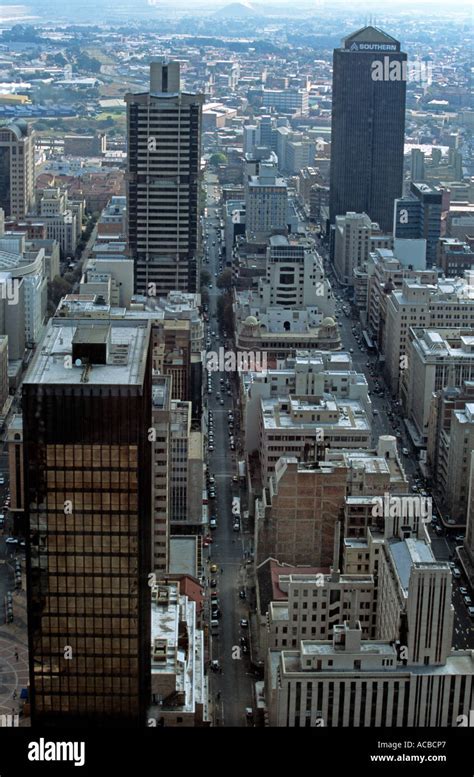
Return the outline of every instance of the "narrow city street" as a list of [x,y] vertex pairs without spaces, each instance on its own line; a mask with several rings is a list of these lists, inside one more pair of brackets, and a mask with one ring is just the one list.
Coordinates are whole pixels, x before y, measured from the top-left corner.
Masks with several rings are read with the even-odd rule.
[[[246,591],[247,575],[246,553],[250,552],[250,536],[234,531],[231,508],[233,496],[240,496],[240,484],[231,480],[238,473],[237,451],[232,451],[229,443],[228,410],[235,411],[234,403],[235,391],[230,397],[221,387],[221,378],[228,379],[233,386],[236,376],[214,371],[212,375],[212,394],[204,394],[208,404],[205,411],[206,423],[208,410],[213,412],[214,450],[208,452],[209,473],[215,478],[216,498],[210,500],[210,516],[217,518],[217,528],[212,531],[213,541],[208,548],[208,564],[207,610],[210,623],[210,593],[216,591],[220,614],[218,632],[211,635],[211,660],[219,662],[219,669],[210,672],[211,680],[211,695],[214,705],[214,724],[221,726],[247,726],[246,707],[253,707],[253,682],[248,654],[244,654],[241,647],[241,638],[248,636],[249,628],[241,628],[240,621],[248,618],[247,600],[240,598],[239,591]],[[216,287],[216,277],[219,273],[219,260],[220,236],[218,208],[214,206],[214,183],[208,185],[208,215],[204,225],[208,235],[205,246],[209,256],[209,264],[203,266],[212,274],[212,287],[209,291],[209,331],[211,343],[209,350],[216,351],[223,345],[224,339],[219,331],[217,316],[217,300],[220,292]],[[209,582],[216,579],[216,588],[211,588]],[[217,564],[217,573],[211,573],[214,564]],[[221,394],[223,405],[217,397],[217,393]]]

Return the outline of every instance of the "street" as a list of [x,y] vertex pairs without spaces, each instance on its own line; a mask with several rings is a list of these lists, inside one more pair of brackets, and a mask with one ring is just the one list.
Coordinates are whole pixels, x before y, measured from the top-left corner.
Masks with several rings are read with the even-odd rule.
[[[235,411],[234,402],[235,391],[230,397],[225,390],[221,391],[220,378],[228,379],[233,387],[236,375],[214,371],[212,375],[212,394],[205,393],[205,426],[208,422],[208,409],[213,413],[214,450],[208,453],[209,473],[215,478],[216,498],[210,500],[210,517],[217,517],[217,528],[212,531],[213,541],[209,546],[208,570],[213,563],[217,563],[217,573],[208,575],[217,581],[217,588],[207,587],[207,606],[210,620],[210,592],[217,592],[220,613],[218,633],[211,636],[211,661],[219,660],[219,671],[210,671],[211,697],[214,701],[214,725],[247,726],[245,707],[253,707],[253,688],[249,657],[242,653],[240,642],[241,636],[248,636],[249,629],[240,628],[240,620],[248,617],[247,599],[243,600],[239,597],[239,591],[246,588],[248,568],[244,554],[250,551],[250,535],[234,531],[231,509],[232,497],[239,495],[240,485],[231,481],[237,470],[238,444],[236,452],[230,449],[227,416],[228,410]],[[209,291],[209,327],[211,345],[209,350],[216,350],[225,343],[219,332],[217,317],[217,301],[219,294],[215,284],[215,273],[219,273],[219,262],[220,234],[218,210],[215,206],[214,183],[208,183],[208,215],[204,225],[209,237],[205,240],[210,264],[203,266],[212,274],[212,287]],[[217,392],[221,393],[223,404],[216,397]]]

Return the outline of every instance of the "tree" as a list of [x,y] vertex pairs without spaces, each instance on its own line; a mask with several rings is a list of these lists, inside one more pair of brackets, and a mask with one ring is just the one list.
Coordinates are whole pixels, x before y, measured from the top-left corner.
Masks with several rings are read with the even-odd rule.
[[59,304],[61,298],[70,293],[72,289],[72,285],[64,278],[58,275],[54,277],[53,281],[48,284],[48,292],[50,299],[55,307]]
[[214,153],[210,158],[209,162],[210,166],[216,168],[220,165],[223,164],[227,164],[228,159],[226,155],[221,152],[217,152],[219,153]]
[[216,284],[219,289],[223,289],[227,292],[231,292],[233,278],[232,277],[232,272],[230,268],[227,268],[221,273],[217,279]]
[[200,280],[201,286],[208,286],[211,281],[211,274],[206,270],[202,270],[200,274]]

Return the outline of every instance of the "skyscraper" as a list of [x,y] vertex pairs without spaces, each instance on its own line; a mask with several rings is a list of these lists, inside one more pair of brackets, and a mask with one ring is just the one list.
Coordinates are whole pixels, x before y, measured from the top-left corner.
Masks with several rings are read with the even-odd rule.
[[35,134],[24,120],[20,119],[0,128],[0,206],[4,211],[6,217],[21,219],[25,217],[34,205],[34,142]]
[[128,250],[135,263],[135,292],[165,295],[174,289],[195,293],[198,287],[198,215],[201,127],[203,96],[182,91],[180,85],[180,67],[178,62],[152,62],[150,69],[150,92],[126,95],[128,140],[127,191]]
[[28,626],[30,673],[30,694],[33,723],[69,725],[143,725],[150,696],[150,589],[147,581],[151,566],[151,467],[152,446],[147,436],[151,425],[151,354],[149,325],[144,323],[76,324],[71,320],[51,321],[23,384],[23,416],[28,598]]
[[383,232],[392,229],[394,199],[402,195],[406,78],[406,54],[400,51],[400,43],[379,29],[368,26],[345,38],[340,48],[334,50],[331,150],[330,193],[330,220],[333,225],[336,215],[344,215],[349,211],[367,213],[371,220],[378,223]]

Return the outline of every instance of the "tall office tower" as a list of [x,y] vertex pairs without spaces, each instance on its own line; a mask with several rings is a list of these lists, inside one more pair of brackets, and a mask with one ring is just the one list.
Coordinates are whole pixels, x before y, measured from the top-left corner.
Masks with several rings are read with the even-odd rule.
[[4,211],[6,217],[17,219],[22,219],[30,212],[34,205],[34,173],[35,133],[24,120],[20,119],[0,128],[0,206]]
[[204,99],[203,95],[181,91],[179,62],[152,62],[150,69],[150,91],[126,95],[127,110],[128,154],[126,179],[127,193],[128,250],[135,263],[135,292],[164,296],[171,290],[193,292],[197,290],[199,265],[198,214],[202,106]]
[[[333,225],[337,215],[343,215],[349,211],[367,213],[373,221],[378,223],[382,231],[392,230],[393,202],[402,192],[406,81],[403,77],[403,65],[406,61],[406,54],[400,51],[400,43],[379,29],[368,26],[345,38],[340,48],[334,50],[333,63],[333,84],[330,189],[330,220]],[[397,68],[398,80],[389,80]]]
[[409,194],[395,201],[394,212],[393,233],[395,238],[418,239],[426,239],[426,258],[427,266],[436,265],[436,258],[437,246],[441,231],[442,195],[441,190],[430,184],[411,181]]
[[32,722],[50,725],[143,726],[150,697],[150,629],[151,607],[148,575],[151,569],[151,492],[152,447],[148,432],[152,426],[150,325],[143,322],[86,323],[77,325],[72,321],[52,320],[23,382],[23,432],[27,555],[28,625]]
[[425,175],[425,154],[419,149],[414,148],[411,152],[411,157],[410,161],[411,165],[410,172],[411,180],[415,182],[419,182],[424,181]]

